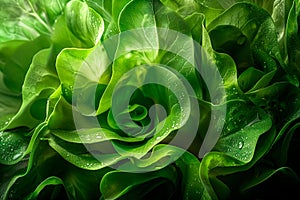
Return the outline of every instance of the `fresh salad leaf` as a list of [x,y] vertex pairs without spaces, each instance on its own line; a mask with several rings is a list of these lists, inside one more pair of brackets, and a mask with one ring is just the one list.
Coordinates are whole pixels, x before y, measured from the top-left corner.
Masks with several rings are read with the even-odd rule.
[[0,0],[0,189],[0,199],[183,199],[187,200],[202,199],[284,199],[290,196],[299,197],[300,177],[300,166],[297,158],[299,150],[300,104],[299,72],[300,56],[299,42],[300,4],[298,0],[211,0],[50,0]]

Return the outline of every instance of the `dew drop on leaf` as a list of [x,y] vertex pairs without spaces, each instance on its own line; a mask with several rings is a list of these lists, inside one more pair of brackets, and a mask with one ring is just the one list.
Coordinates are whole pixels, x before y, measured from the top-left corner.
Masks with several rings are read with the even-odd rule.
[[97,140],[98,139],[101,139],[103,137],[100,135],[96,135]]
[[5,164],[9,164],[17,162],[17,160],[23,156],[28,144],[28,141],[20,134],[22,133],[6,132],[0,132],[0,163]]
[[241,149],[243,148],[244,144],[243,140],[242,142],[241,140],[238,144],[238,148]]
[[13,160],[16,160],[20,158],[23,154],[21,153],[17,153],[19,154],[15,154],[13,157]]

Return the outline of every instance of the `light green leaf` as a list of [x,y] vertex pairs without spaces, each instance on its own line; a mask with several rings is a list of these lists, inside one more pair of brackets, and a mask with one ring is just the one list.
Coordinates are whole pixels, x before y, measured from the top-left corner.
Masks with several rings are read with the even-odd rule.
[[[56,95],[51,95],[47,105],[52,107],[48,107],[49,111],[47,120],[48,127],[51,129],[56,129],[73,130],[75,126],[72,113],[73,109],[71,105],[61,96],[61,93],[57,94],[53,93]],[[61,92],[60,90],[57,92]]]
[[[107,147],[102,145],[94,145],[87,149],[86,147],[81,144],[68,143],[54,136],[51,136],[48,140],[50,146],[65,159],[65,160],[82,169],[91,170],[98,170],[117,163],[119,161],[124,159],[125,157],[112,153],[103,153],[100,151],[105,150],[103,151],[107,150]],[[93,154],[90,152],[94,152]]]
[[215,168],[222,167],[233,167],[242,165],[238,161],[231,157],[221,152],[217,152],[211,151],[213,152],[210,152],[202,159],[199,170],[199,174],[202,184],[204,188],[202,195],[202,199],[218,199],[217,193],[214,190],[214,189],[211,184],[210,179],[211,176],[209,172]]
[[222,3],[223,1],[219,1],[215,0],[214,1],[196,0],[177,0],[173,1],[169,0],[161,0],[162,3],[166,6],[170,8],[180,14],[184,18],[194,14],[195,13],[200,13],[204,14],[205,18],[206,25],[207,25],[222,12],[223,12],[224,8],[220,4],[220,2]]
[[89,115],[94,115],[99,103],[101,97],[104,90],[106,86],[110,80],[111,73],[110,64],[111,62],[103,46],[99,46],[94,48],[88,49],[79,49],[75,48],[65,49],[60,53],[57,59],[57,69],[58,75],[62,85],[62,95],[69,103],[74,105],[82,114]]
[[204,186],[203,186],[200,178],[199,173],[200,162],[197,157],[196,157],[192,154],[188,152],[186,152],[174,163],[179,167],[183,177],[182,180],[181,185],[183,193],[183,199],[187,200],[190,199],[194,199],[205,198],[203,190],[204,190]]
[[11,119],[18,111],[21,105],[21,97],[9,91],[3,82],[3,75],[0,71],[0,114],[1,112],[0,121],[0,131],[5,128]]
[[[182,127],[187,122],[190,117],[190,113],[193,105],[192,100],[189,96],[190,91],[186,86],[186,82],[182,82],[181,76],[169,69],[158,66],[151,66],[145,65],[134,69],[134,70],[121,78],[112,94],[112,103],[111,107],[113,115],[120,128],[127,134],[134,132],[130,129],[128,129],[128,124],[123,122],[135,123],[130,118],[129,114],[121,118],[116,118],[117,114],[126,109],[129,104],[130,97],[137,88],[141,88],[142,93],[147,97],[153,100],[154,104],[160,104],[165,110],[165,115],[160,114],[162,108],[155,112],[154,113],[160,119],[159,124],[155,125],[154,131],[154,135],[149,138],[143,145],[132,145],[130,146],[122,144],[117,141],[114,141],[114,145],[118,152],[122,154],[130,154],[134,152],[137,158],[144,155],[146,153],[156,144],[163,140],[173,131]],[[157,117],[149,115],[152,122]],[[144,135],[150,130],[145,129],[146,132],[142,134]],[[158,76],[158,74],[164,74],[164,76]],[[122,95],[122,99],[118,98]]]
[[45,37],[39,37],[32,41],[11,41],[5,42],[0,44],[0,69],[3,73],[3,80],[6,86],[13,92],[17,94],[21,93],[23,83],[24,83],[25,76],[32,62],[33,57],[36,53],[45,48],[49,48],[49,38]]
[[[24,177],[29,173],[33,166],[36,161],[36,156],[42,154],[36,154],[39,142],[39,139],[38,139],[43,132],[45,127],[43,123],[35,129],[28,145],[28,141],[29,140],[25,141],[23,136],[23,141],[20,143],[22,136],[18,135],[18,136],[14,135],[15,133],[8,132],[7,134],[4,134],[5,143],[13,143],[18,145],[17,149],[19,151],[15,151],[16,155],[8,155],[13,156],[11,161],[16,165],[10,165],[6,167],[1,166],[0,171],[2,176],[0,180],[1,198],[6,199],[10,196],[14,198],[22,198],[26,196],[26,195],[23,196],[21,195],[28,192],[27,188],[25,192],[23,190],[18,190],[18,186],[16,186],[16,182]],[[22,159],[29,154],[29,159]],[[15,193],[12,191],[18,191],[21,193]],[[16,132],[17,134],[21,134],[21,132]],[[14,160],[14,157],[17,158],[17,160]],[[8,154],[6,151],[4,155]],[[21,182],[26,184],[26,180],[25,182]],[[25,179],[29,181],[31,180]],[[10,146],[13,147],[13,145]]]
[[96,11],[89,7],[87,3],[79,1],[80,0],[74,0],[69,2],[66,6],[65,12],[66,22],[67,26],[72,33],[82,41],[88,45],[89,46],[93,46],[97,44],[100,40],[104,31],[104,22],[102,18]]
[[1,164],[10,165],[14,164],[20,161],[24,156],[26,150],[29,143],[29,139],[28,138],[24,136],[24,132],[21,130],[18,131],[0,132],[0,144],[1,148],[0,153],[0,162]]
[[[202,57],[202,64],[206,68],[200,68],[202,77],[205,77],[205,81],[206,85],[210,87],[209,92],[213,91],[210,98],[206,100],[212,100],[214,104],[225,102],[227,98],[227,100],[238,97],[242,93],[238,86],[237,81],[237,71],[235,63],[233,59],[229,55],[222,53],[217,52],[213,49],[209,35],[205,27],[203,26],[202,42],[202,46],[203,50],[202,51],[205,56]],[[225,89],[226,94],[227,95],[223,94]],[[214,91],[216,87],[218,90]]]
[[[232,101],[228,102],[228,106],[227,117],[223,132],[214,149],[221,152],[228,154],[230,157],[234,158],[240,162],[249,163],[253,157],[257,142],[259,137],[270,129],[272,125],[272,122],[269,116],[262,110],[256,108],[249,103],[244,102],[240,101]],[[248,116],[244,116],[246,112]]]
[[0,30],[0,42],[3,42],[13,40],[32,40],[36,38],[40,35],[49,35],[53,32],[52,26],[57,17],[62,13],[65,5],[68,0],[56,0],[50,2],[46,0],[20,0],[14,1],[5,0],[1,1],[0,20],[1,25]]
[[114,132],[110,130],[103,128],[91,128],[87,129],[83,129],[71,131],[63,130],[51,130],[51,133],[63,140],[68,142],[75,143],[81,143],[88,144],[101,142],[105,141],[116,140],[127,142],[136,142],[141,141],[145,138],[139,137],[122,137],[118,132]]
[[[277,68],[276,61],[280,63],[283,68],[284,64],[280,53],[279,46],[277,40],[276,29],[272,19],[268,13],[264,10],[252,4],[246,3],[244,2],[235,4],[220,15],[212,22],[209,24],[208,29],[210,31],[214,29],[218,26],[225,25],[230,25],[235,27],[241,30],[241,31],[247,38],[251,43],[251,50],[253,54],[253,58],[260,67],[268,72],[273,70]],[[232,18],[232,15],[239,15],[235,18]]]
[[168,166],[176,161],[181,158],[185,152],[185,150],[172,145],[158,144],[152,149],[151,153],[143,158],[138,159],[134,157],[130,158],[130,162],[128,162],[118,167],[118,170],[129,172],[140,173],[144,172],[144,173],[148,172],[155,171],[162,169]]
[[24,83],[22,90],[22,103],[21,107],[18,112],[11,120],[7,125],[7,128],[13,128],[23,126],[31,128],[37,125],[46,118],[46,109],[47,99],[56,89],[59,85],[59,82],[56,73],[53,68],[53,66],[49,65],[50,53],[51,53],[50,49],[46,49],[41,51],[34,56],[33,61],[26,75]]

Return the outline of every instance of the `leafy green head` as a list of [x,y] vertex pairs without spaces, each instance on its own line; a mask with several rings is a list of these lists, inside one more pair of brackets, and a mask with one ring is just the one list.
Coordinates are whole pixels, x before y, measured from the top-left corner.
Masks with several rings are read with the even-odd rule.
[[[299,87],[299,31],[300,1],[290,0],[255,1],[251,0],[210,1],[198,0],[58,0],[54,1],[38,0],[20,0],[16,1],[0,0],[0,4],[7,9],[0,9],[0,195],[0,199],[62,199],[148,199],[152,198],[183,199],[261,198],[284,195],[282,191],[295,192],[299,184],[299,170],[294,158],[298,148],[299,107],[300,92]],[[282,186],[285,190],[267,190]]]

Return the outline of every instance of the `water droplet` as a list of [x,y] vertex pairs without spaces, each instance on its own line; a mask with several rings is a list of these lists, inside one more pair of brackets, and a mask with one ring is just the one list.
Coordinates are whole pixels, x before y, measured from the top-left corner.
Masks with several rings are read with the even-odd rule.
[[98,139],[101,139],[103,137],[100,135],[96,135],[97,140]]
[[125,58],[128,59],[132,57],[133,56],[132,53],[129,53],[125,55]]
[[156,140],[158,140],[162,137],[156,137]]
[[238,148],[241,149],[243,148],[244,144],[243,140],[242,142],[241,140],[238,144]]
[[267,67],[267,66],[266,62],[263,62],[263,68],[266,69]]
[[19,154],[15,154],[13,157],[13,160],[16,160],[22,156],[22,153],[17,153]]

